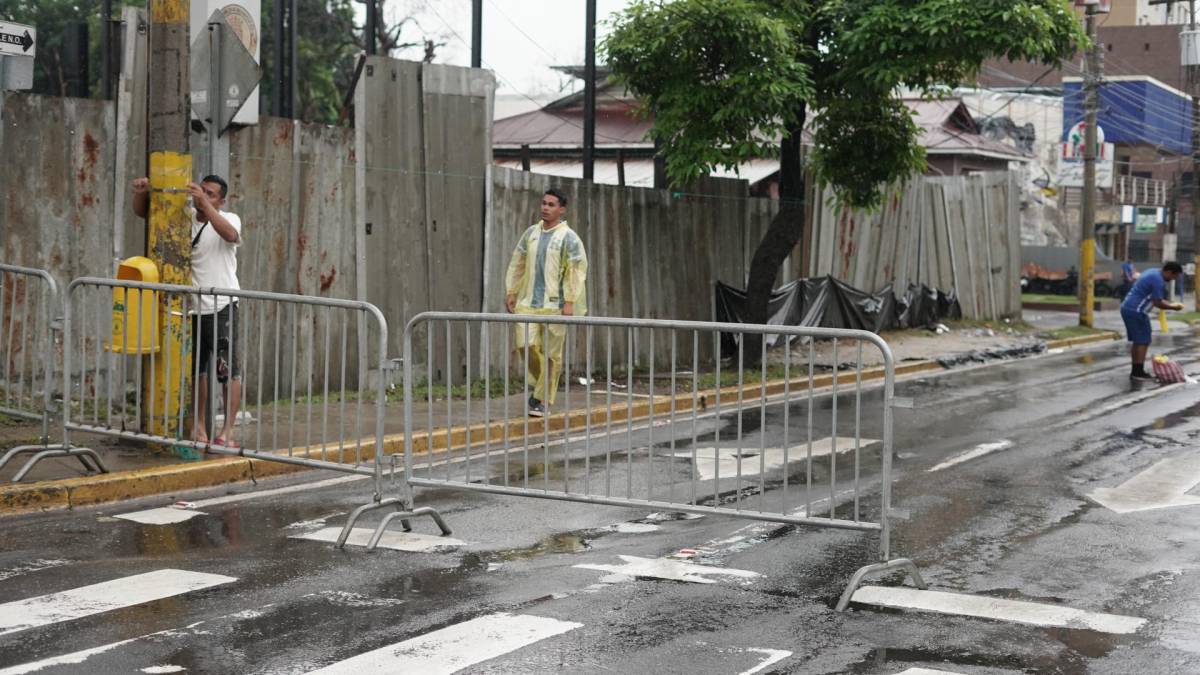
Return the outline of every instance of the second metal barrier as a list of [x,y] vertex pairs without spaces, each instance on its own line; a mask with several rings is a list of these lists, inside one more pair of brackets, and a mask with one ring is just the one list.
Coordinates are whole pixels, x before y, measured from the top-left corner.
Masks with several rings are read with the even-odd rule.
[[[856,571],[839,609],[866,575],[898,569],[908,571],[919,588],[925,586],[911,560],[891,558],[890,537],[894,363],[890,348],[879,336],[865,331],[700,322],[430,312],[415,317],[405,329],[404,346],[405,477],[408,484],[585,503],[669,510],[880,534],[879,562]],[[765,355],[754,367],[747,364],[747,346],[752,343]],[[780,339],[788,345],[776,354],[766,347]],[[385,518],[376,533],[376,540],[391,519]]]

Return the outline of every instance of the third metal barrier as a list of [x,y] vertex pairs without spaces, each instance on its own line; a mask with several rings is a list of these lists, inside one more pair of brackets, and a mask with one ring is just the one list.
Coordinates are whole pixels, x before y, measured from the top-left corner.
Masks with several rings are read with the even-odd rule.
[[[890,537],[894,363],[888,344],[866,331],[677,321],[431,312],[416,316],[405,329],[404,346],[405,479],[410,486],[444,487],[525,497],[707,514],[816,527],[879,533],[879,562],[856,571],[838,609],[867,575],[901,568],[921,587],[925,586],[911,560],[891,558]],[[765,355],[755,366],[747,366],[747,346],[753,340]],[[411,514],[411,502],[404,513],[386,517],[376,533],[376,541],[390,519]],[[766,349],[782,341],[784,349]]]
[[14,475],[13,482],[22,481],[39,461],[53,457],[75,456],[87,471],[107,472],[101,458],[90,448],[72,447],[68,442],[52,443],[50,426],[54,413],[55,392],[61,382],[58,356],[56,352],[56,334],[61,328],[61,306],[57,284],[51,275],[44,270],[0,263],[0,413],[41,424],[38,443],[21,445],[8,449],[0,459],[0,468],[22,455],[31,455],[23,466]]

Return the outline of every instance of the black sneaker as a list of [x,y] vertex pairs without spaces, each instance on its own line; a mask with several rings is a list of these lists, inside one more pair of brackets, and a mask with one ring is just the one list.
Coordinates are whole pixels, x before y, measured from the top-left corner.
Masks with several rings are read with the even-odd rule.
[[1156,379],[1153,375],[1145,372],[1141,372],[1137,373],[1131,373],[1130,378],[1132,381],[1139,382],[1146,382],[1155,381]]
[[541,402],[535,399],[531,398],[528,403],[528,415],[532,417],[544,417],[546,412],[545,408]]

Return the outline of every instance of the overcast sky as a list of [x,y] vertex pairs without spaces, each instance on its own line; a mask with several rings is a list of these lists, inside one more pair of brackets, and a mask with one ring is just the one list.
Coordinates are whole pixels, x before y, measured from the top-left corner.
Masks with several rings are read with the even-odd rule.
[[[563,87],[573,86],[569,79],[550,69],[553,65],[581,65],[584,58],[585,0],[483,0],[483,66],[497,73],[498,95],[521,94],[543,99],[565,91]],[[471,0],[389,0],[390,22],[407,15],[417,16],[423,30],[446,44],[438,49],[436,61],[456,65],[470,65]],[[597,0],[598,35],[604,35],[604,21],[611,14],[630,4],[630,0]],[[419,51],[398,55],[402,58],[420,58]],[[406,32],[406,39],[416,39],[416,31]]]

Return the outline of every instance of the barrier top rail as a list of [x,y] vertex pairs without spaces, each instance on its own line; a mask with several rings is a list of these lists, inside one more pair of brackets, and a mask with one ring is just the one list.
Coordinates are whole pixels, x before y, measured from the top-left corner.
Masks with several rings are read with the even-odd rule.
[[652,328],[731,333],[790,335],[800,337],[851,339],[869,342],[878,348],[889,370],[894,366],[894,356],[889,345],[879,335],[865,330],[761,324],[751,324],[674,320],[617,318],[589,316],[533,315],[498,313],[477,313],[432,311],[421,313],[411,319],[406,326],[406,333],[410,333],[419,324],[430,321],[465,321],[521,324],[526,323],[611,327],[616,328]]

